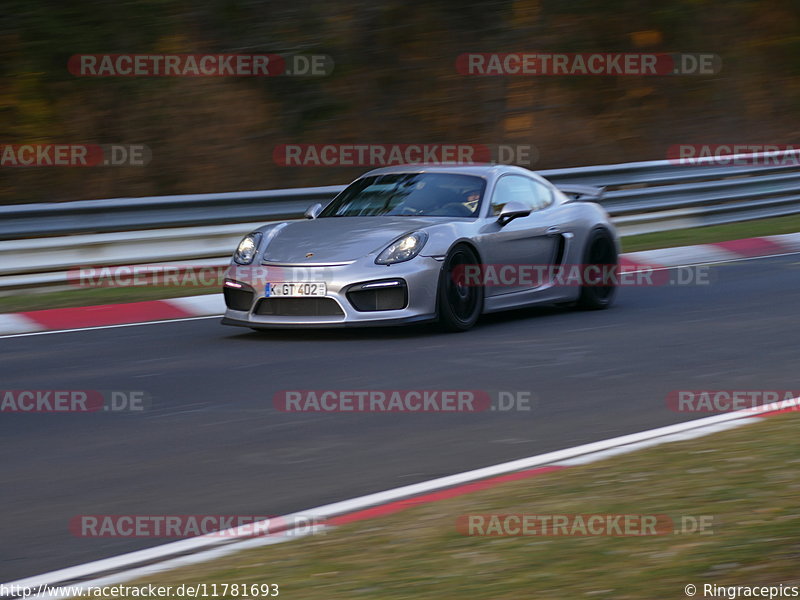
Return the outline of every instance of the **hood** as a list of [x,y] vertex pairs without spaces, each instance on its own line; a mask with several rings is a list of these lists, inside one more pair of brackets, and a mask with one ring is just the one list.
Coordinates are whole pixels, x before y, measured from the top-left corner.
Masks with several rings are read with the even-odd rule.
[[[377,253],[396,239],[403,235],[442,222],[442,218],[374,216],[370,217],[329,217],[284,223],[267,229],[265,237],[268,242],[264,254],[264,261],[269,262],[299,264],[338,263],[354,261],[371,253]],[[307,257],[307,253],[313,253],[312,257]]]

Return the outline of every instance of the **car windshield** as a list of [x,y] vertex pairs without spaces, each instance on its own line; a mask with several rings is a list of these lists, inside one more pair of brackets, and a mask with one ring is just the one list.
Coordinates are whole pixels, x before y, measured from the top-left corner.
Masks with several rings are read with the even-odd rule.
[[354,182],[340,194],[320,213],[320,217],[377,216],[385,215],[404,216],[477,217],[486,182],[482,177],[448,173],[393,173],[365,177]]

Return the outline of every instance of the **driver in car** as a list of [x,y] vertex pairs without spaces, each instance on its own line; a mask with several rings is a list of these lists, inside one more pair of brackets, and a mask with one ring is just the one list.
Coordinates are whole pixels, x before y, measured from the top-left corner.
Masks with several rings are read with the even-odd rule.
[[478,204],[480,200],[480,189],[472,189],[468,190],[464,193],[464,206],[468,209],[473,213],[476,211]]
[[418,184],[406,198],[392,209],[392,214],[405,215],[449,216],[458,217],[472,216],[476,211],[480,197],[480,189],[472,188],[465,191],[456,191],[451,189],[426,187]]

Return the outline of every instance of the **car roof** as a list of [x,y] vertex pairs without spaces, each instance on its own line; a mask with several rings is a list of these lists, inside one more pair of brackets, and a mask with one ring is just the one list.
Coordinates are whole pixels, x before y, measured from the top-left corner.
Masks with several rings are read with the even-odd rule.
[[427,164],[422,163],[418,164],[408,164],[377,168],[366,173],[360,177],[398,173],[444,173],[470,175],[487,178],[496,177],[505,173],[513,173],[529,175],[534,172],[524,168],[512,165],[484,163],[465,164],[459,163],[445,163]]

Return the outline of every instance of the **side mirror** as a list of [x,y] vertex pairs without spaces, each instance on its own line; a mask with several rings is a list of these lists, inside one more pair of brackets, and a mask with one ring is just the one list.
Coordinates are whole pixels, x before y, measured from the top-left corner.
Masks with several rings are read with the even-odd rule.
[[316,203],[308,208],[304,214],[305,219],[315,219],[319,215],[323,208],[322,203]]
[[497,222],[502,226],[504,226],[516,218],[528,216],[531,213],[532,209],[527,207],[520,202],[510,201],[504,205],[498,217]]

